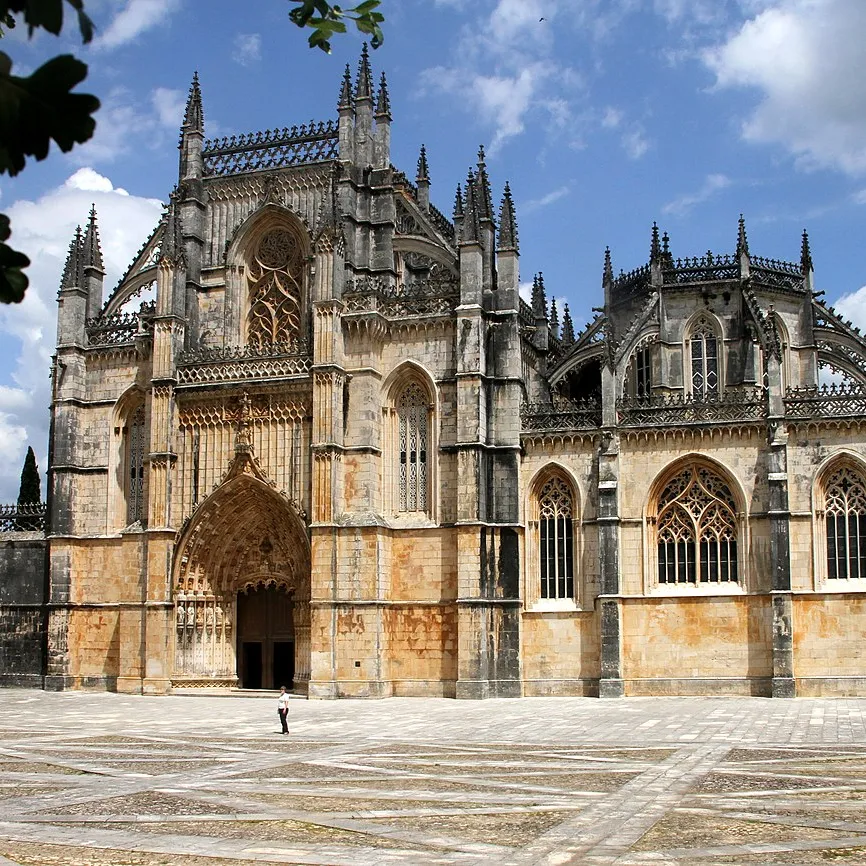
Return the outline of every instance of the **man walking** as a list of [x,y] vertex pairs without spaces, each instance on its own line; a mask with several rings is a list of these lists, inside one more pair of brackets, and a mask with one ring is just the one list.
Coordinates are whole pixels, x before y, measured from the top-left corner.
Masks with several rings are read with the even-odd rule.
[[278,712],[282,729],[282,734],[288,734],[289,732],[287,724],[288,708],[290,699],[288,693],[287,695],[285,686],[281,686],[278,701]]

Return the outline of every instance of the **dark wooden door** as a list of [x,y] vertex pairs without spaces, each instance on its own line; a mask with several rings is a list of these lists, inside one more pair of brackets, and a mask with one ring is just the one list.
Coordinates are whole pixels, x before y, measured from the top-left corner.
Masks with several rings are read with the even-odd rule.
[[[294,638],[291,596],[276,587],[262,588],[238,595],[238,645],[243,650],[238,653],[238,675],[242,688],[279,688],[282,684],[291,690],[294,671]],[[257,651],[251,648],[257,644]]]

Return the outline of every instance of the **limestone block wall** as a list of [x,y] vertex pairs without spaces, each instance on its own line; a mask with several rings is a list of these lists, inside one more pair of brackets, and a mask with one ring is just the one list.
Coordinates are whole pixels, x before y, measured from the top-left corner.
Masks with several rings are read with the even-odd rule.
[[523,691],[525,696],[578,695],[597,695],[596,681],[600,670],[598,621],[594,611],[531,611],[524,611],[521,634]]
[[866,690],[866,594],[840,593],[795,594],[793,604],[794,671],[798,696],[862,695]]
[[44,615],[46,542],[41,533],[31,532],[10,533],[0,541],[0,686],[41,686],[44,661],[45,622]]
[[769,597],[761,595],[732,597],[628,599],[622,609],[623,674],[627,694],[693,694],[710,693],[768,694],[772,667],[772,617]]

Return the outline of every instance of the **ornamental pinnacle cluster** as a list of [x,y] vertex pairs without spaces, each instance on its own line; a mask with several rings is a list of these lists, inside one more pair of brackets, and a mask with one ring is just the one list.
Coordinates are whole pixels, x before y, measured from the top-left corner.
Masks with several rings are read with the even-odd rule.
[[[866,339],[815,293],[812,252],[805,231],[796,262],[760,257],[741,217],[731,220],[731,251],[691,253],[653,223],[647,261],[617,273],[608,247],[597,288],[552,281],[536,261],[520,295],[519,194],[467,143],[467,172],[441,188],[456,191],[450,217],[435,205],[436,156],[420,143],[413,179],[392,163],[391,135],[412,136],[393,116],[385,73],[375,76],[367,48],[333,85],[338,101],[316,119],[229,137],[207,139],[202,83],[194,75],[180,133],[178,176],[163,215],[116,286],[106,291],[96,212],[75,232],[61,279],[53,372],[47,506],[32,505],[26,523],[7,505],[0,559],[15,560],[20,579],[0,603],[2,682],[56,689],[97,688],[158,695],[177,689],[253,689],[285,686],[313,698],[412,696],[471,698],[565,695],[757,694],[779,696],[866,694],[866,565],[859,528],[866,525]],[[593,290],[599,299],[592,320],[580,327],[571,300]],[[44,531],[21,530],[44,512]]]

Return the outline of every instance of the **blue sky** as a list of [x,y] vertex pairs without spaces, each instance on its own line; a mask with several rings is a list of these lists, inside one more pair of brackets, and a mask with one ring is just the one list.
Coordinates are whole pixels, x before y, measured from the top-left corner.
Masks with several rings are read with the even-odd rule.
[[[392,162],[413,177],[420,144],[427,145],[434,204],[450,215],[455,191],[484,143],[496,200],[508,179],[515,197],[521,244],[521,279],[543,269],[549,292],[569,303],[578,327],[599,303],[604,247],[610,245],[615,269],[631,270],[647,260],[653,219],[669,232],[674,256],[734,251],[738,216],[744,213],[753,254],[798,261],[802,228],[809,229],[819,289],[857,323],[866,326],[866,273],[863,244],[866,215],[866,70],[861,49],[866,39],[866,4],[860,0],[383,0],[385,45],[371,55],[375,75],[386,71],[392,99]],[[32,444],[45,467],[49,361],[54,342],[56,291],[69,238],[96,202],[108,270],[108,292],[155,223],[176,178],[178,128],[192,72],[199,70],[208,137],[333,118],[344,65],[356,69],[361,37],[336,38],[331,57],[306,48],[306,36],[288,22],[289,3],[277,0],[85,0],[99,33],[92,46],[81,47],[70,25],[60,40],[42,34],[30,41],[19,27],[2,44],[24,74],[58,51],[72,51],[90,63],[90,76],[80,90],[96,93],[103,102],[96,138],[87,145],[30,165],[17,179],[0,179],[0,208],[13,217],[13,244],[32,256],[32,285],[24,304],[0,310],[0,501],[14,501],[26,444]]]

